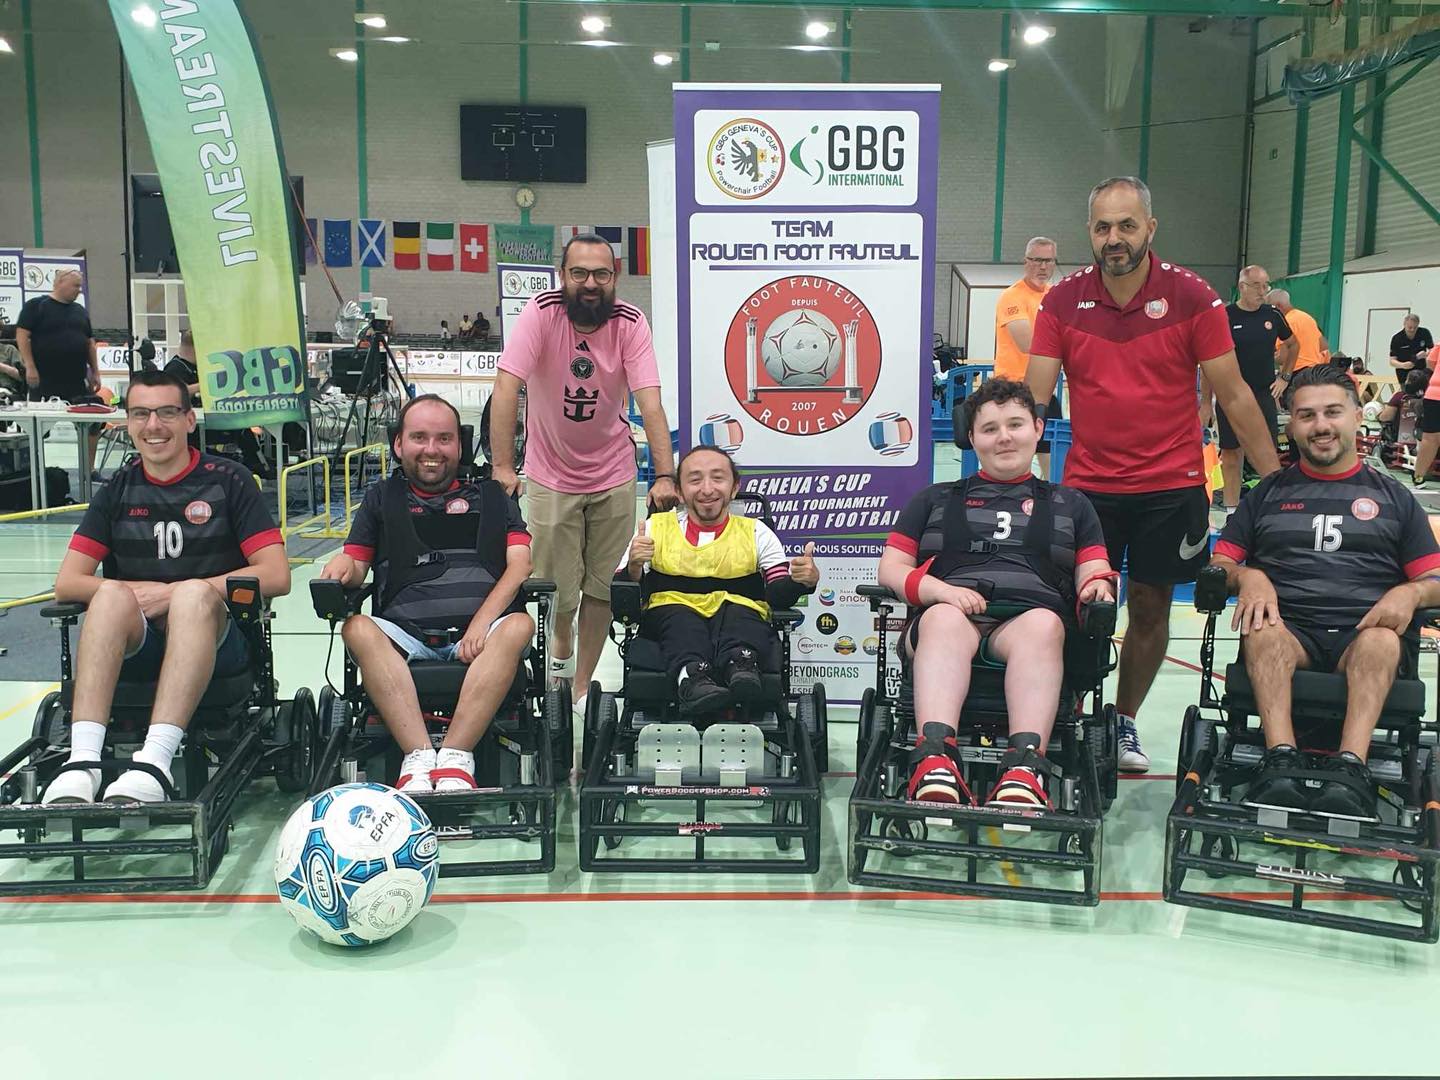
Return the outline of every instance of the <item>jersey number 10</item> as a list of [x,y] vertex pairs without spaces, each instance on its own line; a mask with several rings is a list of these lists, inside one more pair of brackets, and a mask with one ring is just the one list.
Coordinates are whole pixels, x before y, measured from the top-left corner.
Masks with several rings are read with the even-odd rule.
[[167,558],[174,559],[181,555],[183,548],[183,536],[179,522],[175,521],[156,522],[152,531],[157,544],[157,559],[163,560]]

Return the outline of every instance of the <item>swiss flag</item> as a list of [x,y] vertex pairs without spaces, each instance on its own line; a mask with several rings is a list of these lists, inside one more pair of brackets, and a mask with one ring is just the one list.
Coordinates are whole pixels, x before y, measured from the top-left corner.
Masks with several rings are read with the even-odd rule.
[[459,269],[463,272],[487,272],[489,268],[488,233],[488,225],[461,223],[459,227],[460,251],[460,262]]

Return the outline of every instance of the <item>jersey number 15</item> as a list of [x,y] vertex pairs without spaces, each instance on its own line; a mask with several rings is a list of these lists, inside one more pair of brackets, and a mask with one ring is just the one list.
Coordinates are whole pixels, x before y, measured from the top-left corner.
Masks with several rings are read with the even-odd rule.
[[1333,552],[1339,550],[1342,545],[1342,535],[1339,527],[1343,517],[1339,515],[1325,515],[1321,514],[1313,516],[1311,524],[1314,531],[1314,550],[1318,552]]

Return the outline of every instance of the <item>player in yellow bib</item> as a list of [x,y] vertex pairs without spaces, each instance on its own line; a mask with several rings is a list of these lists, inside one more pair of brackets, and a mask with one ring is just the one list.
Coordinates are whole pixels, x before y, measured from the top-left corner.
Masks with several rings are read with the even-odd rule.
[[776,648],[777,638],[768,621],[771,607],[788,607],[816,588],[819,578],[810,542],[802,555],[789,560],[777,535],[762,521],[729,513],[739,489],[739,475],[729,456],[713,447],[697,447],[684,456],[677,469],[683,507],[649,517],[632,540],[616,572],[642,584],[645,600],[640,633],[659,644],[669,674],[677,680],[680,711],[698,715],[734,702],[752,702],[760,696],[761,658]]

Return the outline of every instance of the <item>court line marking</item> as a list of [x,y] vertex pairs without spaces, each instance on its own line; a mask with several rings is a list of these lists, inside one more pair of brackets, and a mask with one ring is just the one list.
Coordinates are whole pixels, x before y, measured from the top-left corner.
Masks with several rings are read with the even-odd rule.
[[0,720],[6,719],[17,712],[39,700],[52,691],[59,689],[59,682],[51,682],[41,689],[0,713]]

